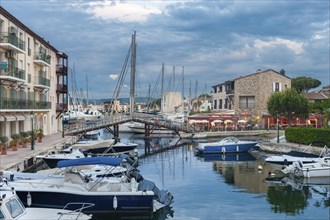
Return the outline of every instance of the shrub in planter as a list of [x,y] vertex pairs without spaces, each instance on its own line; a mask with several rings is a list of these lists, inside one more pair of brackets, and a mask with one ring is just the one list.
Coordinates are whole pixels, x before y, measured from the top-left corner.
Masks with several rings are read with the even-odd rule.
[[1,155],[5,155],[7,154],[7,150],[8,144],[7,146],[8,138],[9,137],[4,136],[0,136],[1,153]]

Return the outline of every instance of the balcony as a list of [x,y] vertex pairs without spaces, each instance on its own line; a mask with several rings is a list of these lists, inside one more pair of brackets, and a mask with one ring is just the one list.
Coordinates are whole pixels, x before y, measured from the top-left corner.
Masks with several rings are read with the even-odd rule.
[[49,89],[50,87],[50,80],[43,76],[39,76],[35,79],[37,79],[35,85],[33,86],[38,87],[44,89]]
[[234,96],[234,90],[232,89],[227,89],[226,91],[226,95],[229,96]]
[[47,53],[38,53],[34,55],[34,59],[33,62],[41,66],[48,66],[49,68],[50,64],[51,56],[46,54]]
[[0,78],[1,79],[8,81],[15,82],[25,82],[26,78],[25,70],[23,70],[17,67],[18,66],[11,65],[7,65],[7,63],[1,63]]
[[56,91],[58,93],[67,93],[68,91],[68,86],[66,85],[61,84],[57,84]]
[[59,112],[66,112],[68,109],[68,104],[64,103],[57,103],[56,106],[56,111]]
[[61,65],[56,65],[56,74],[59,75],[67,75],[68,74],[68,70],[67,66]]
[[15,33],[1,32],[0,35],[0,47],[6,48],[7,50],[11,50],[15,51],[19,53],[24,53],[25,55],[25,41],[22,40],[17,37]]
[[0,109],[7,109],[24,110],[39,109],[51,109],[51,102],[43,101],[34,101],[23,99],[4,98],[1,98],[0,101]]

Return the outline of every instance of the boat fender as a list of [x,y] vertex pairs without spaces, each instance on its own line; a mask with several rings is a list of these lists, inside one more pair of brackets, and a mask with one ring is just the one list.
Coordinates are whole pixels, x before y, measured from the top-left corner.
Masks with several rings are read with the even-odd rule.
[[310,178],[310,175],[309,168],[307,168],[307,178]]
[[284,159],[284,165],[288,165],[288,163],[287,159]]
[[28,192],[27,197],[27,205],[30,207],[32,204],[32,197],[30,193],[31,192]]
[[117,198],[118,197],[114,196],[113,201],[113,208],[116,210],[118,206],[118,203]]
[[226,151],[225,147],[222,147],[222,151],[221,151],[223,154],[227,152]]
[[239,152],[239,146],[237,144],[236,148],[236,152]]

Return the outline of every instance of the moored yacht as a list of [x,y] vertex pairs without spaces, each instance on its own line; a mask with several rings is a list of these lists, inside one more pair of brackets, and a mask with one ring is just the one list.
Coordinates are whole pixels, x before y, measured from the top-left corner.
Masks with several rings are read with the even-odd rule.
[[[83,212],[89,214],[95,214],[126,213],[152,213],[154,210],[154,204],[156,201],[166,206],[170,205],[173,201],[173,196],[165,190],[159,190],[154,183],[144,179],[140,174],[132,174],[126,178],[121,177],[116,181],[107,177],[102,175],[94,178],[88,174],[80,172],[74,167],[90,165],[104,165],[119,166],[123,159],[110,157],[92,157],[70,160],[66,160],[58,162],[58,167],[62,168],[67,167],[73,167],[73,169],[68,169],[64,174],[63,178],[52,178],[21,180],[15,180],[10,183],[15,187],[17,194],[22,200],[25,205],[27,205],[26,199],[29,194],[32,199],[31,207],[48,207],[57,208],[62,207],[67,203],[73,203],[83,201],[95,204],[94,206],[84,209]],[[76,209],[77,207],[73,206],[69,209]]]

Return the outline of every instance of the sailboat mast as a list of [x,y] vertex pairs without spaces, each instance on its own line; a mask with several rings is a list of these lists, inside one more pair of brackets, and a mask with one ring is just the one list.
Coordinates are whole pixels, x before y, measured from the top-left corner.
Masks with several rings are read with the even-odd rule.
[[132,36],[131,51],[131,68],[130,85],[130,115],[132,116],[133,111],[134,111],[135,93],[135,83],[136,65],[136,30]]
[[163,107],[164,101],[164,93],[163,89],[164,75],[164,63],[162,64],[161,77],[161,113],[163,113],[164,109],[164,105]]
[[89,90],[88,86],[88,82],[87,73],[86,75],[86,102],[88,107],[89,103],[89,97],[88,90]]
[[184,110],[184,65],[182,68],[182,110],[184,113],[185,108]]

